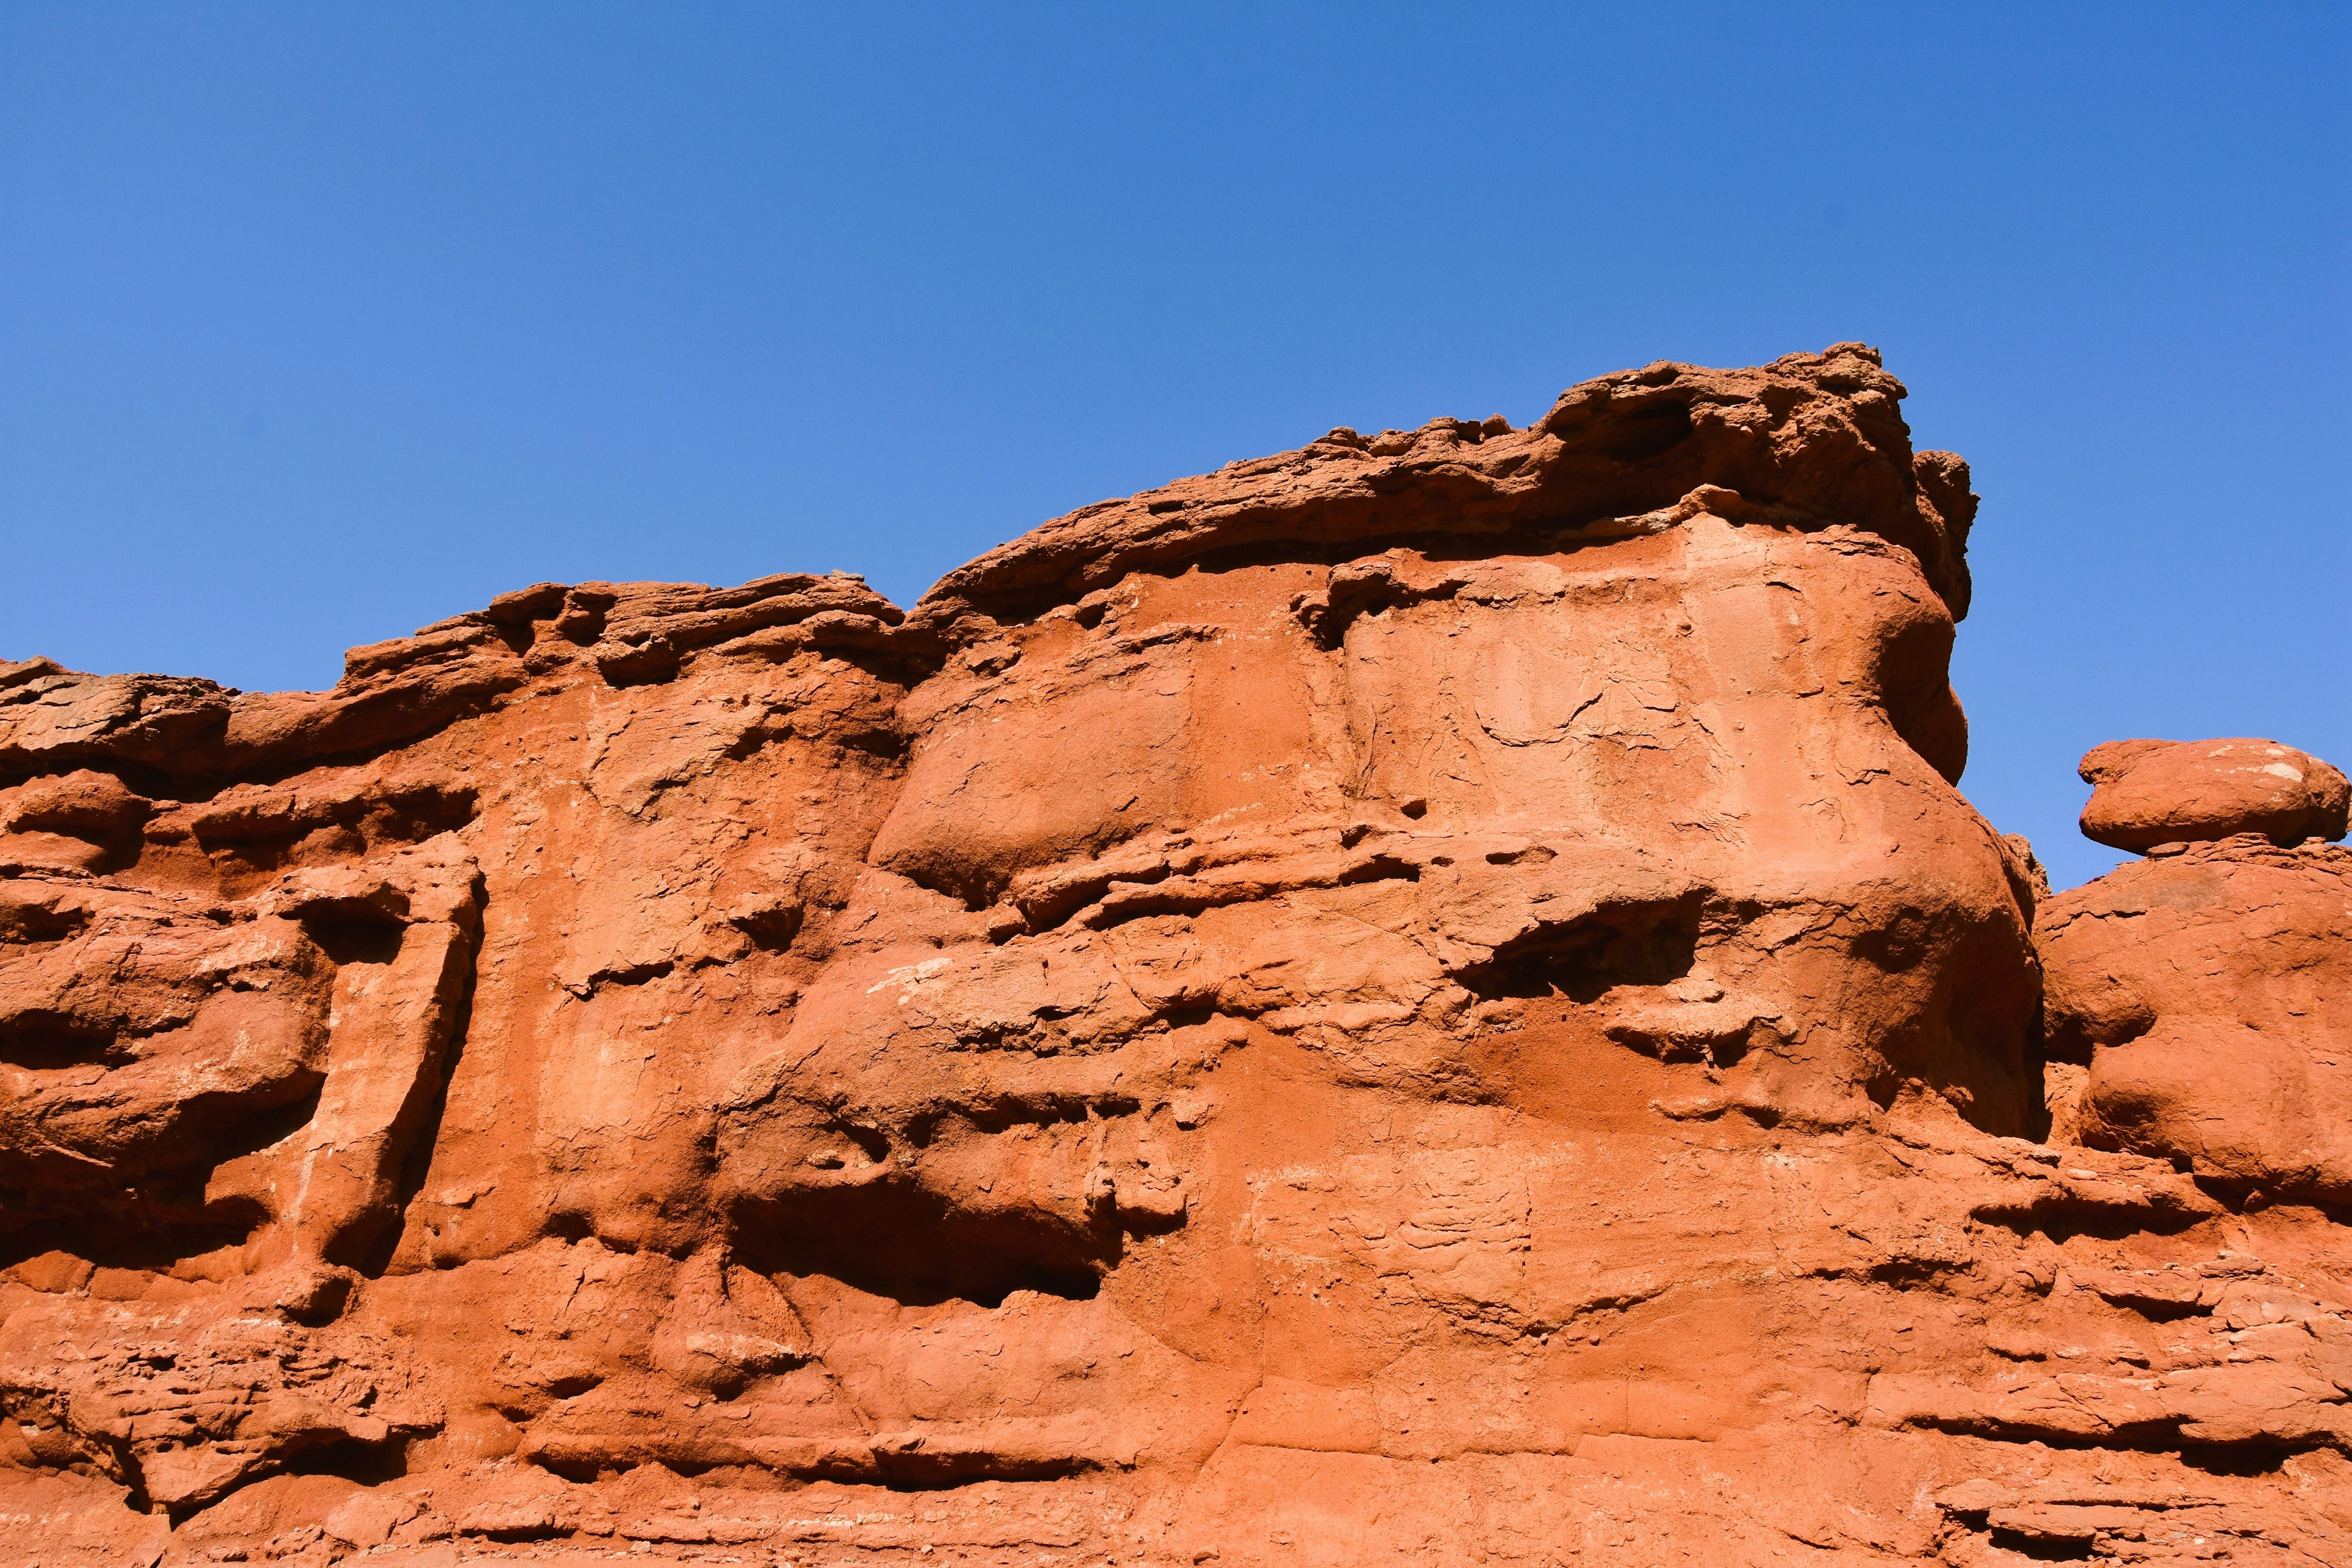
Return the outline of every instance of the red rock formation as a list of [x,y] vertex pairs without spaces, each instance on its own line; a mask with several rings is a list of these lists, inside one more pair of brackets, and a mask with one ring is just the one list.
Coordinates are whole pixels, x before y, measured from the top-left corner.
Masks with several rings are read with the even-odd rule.
[[2098,785],[2084,816],[2085,832],[2104,842],[2148,841],[2152,855],[2053,901],[2037,933],[2046,970],[2049,1054],[2088,1071],[2063,1090],[2076,1101],[2071,1119],[2087,1142],[2165,1158],[2243,1202],[2289,1195],[2333,1205],[2352,1204],[2352,851],[2305,836],[2343,837],[2347,787],[2343,773],[2306,754],[2263,741],[2109,742],[2084,758],[2083,775]]
[[[1966,729],[1945,677],[1974,500],[1958,458],[1916,453],[1875,353],[1844,345],[1745,372],[1661,365],[1579,386],[1530,428],[1454,421],[1313,446],[1072,514],[956,572],[906,616],[849,577],[538,587],[352,658],[333,692],[251,696],[190,680],[0,665],[0,1498],[40,1561],[434,1563],[572,1553],[801,1561],[1213,1563],[2167,1560],[2340,1562],[2352,1531],[2352,1344],[2336,1154],[2299,1155],[2277,1119],[2185,1145],[2215,1105],[2131,1053],[2189,1034],[2174,956],[2197,943],[2234,965],[2229,1026],[2298,1050],[2304,1079],[2228,1101],[2324,1116],[2342,909],[2252,878],[2341,874],[2334,852],[2219,844],[2059,899],[1957,792]],[[2173,875],[2218,856],[2231,868],[2129,967],[2095,939],[2131,874]]]
[[2243,738],[2184,743],[2143,740],[2113,742],[2095,749],[2083,759],[2080,775],[2096,787],[2083,815],[2083,831],[2096,842],[2139,853],[2165,844],[2209,841],[2252,833],[2289,847],[2313,837],[2344,837],[2352,787],[2342,772],[2305,753],[2268,741]]

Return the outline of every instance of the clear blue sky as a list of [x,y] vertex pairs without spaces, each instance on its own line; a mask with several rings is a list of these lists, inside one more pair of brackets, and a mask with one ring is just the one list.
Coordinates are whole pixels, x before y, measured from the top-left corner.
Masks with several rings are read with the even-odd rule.
[[0,3],[0,656],[205,675],[250,689],[331,683],[344,646],[397,634],[540,578],[734,581],[784,569],[856,569],[903,603],[953,564],[1056,513],[1318,435],[1500,412],[1525,423],[1575,380],[1660,358],[1738,365],[1852,338],[1882,345],[1920,443],[1964,452],[1985,498],[1956,674],[1976,737],[1965,789],[1999,826],[2031,835],[2063,886],[2114,862],[2074,833],[2079,752],[2117,735],[2269,734],[2352,764],[2347,429],[2352,429],[2352,8],[2345,5],[41,5]]

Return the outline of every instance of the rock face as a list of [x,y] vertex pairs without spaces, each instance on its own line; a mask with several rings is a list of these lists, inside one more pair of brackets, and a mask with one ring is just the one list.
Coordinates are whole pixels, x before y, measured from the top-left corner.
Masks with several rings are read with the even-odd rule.
[[[1966,728],[1946,677],[1975,501],[1958,458],[1916,452],[1875,353],[1849,344],[1739,372],[1662,364],[1575,387],[1534,426],[1456,421],[1313,445],[1072,514],[957,571],[905,615],[849,577],[779,576],[740,587],[545,584],[351,658],[333,692],[249,696],[194,680],[0,664],[0,1500],[38,1561],[447,1563],[569,1552],[745,1561],[1182,1563],[2168,1561],[2341,1563],[2352,1550],[2352,1247],[2347,1245],[2345,852],[2231,837],[2049,900],[2033,858],[1958,795]],[[2132,819],[2288,835],[2284,818],[2155,784]]]
[[2077,1115],[2085,1141],[2165,1158],[2240,1197],[2294,1196],[2352,1205],[2352,850],[2315,842],[2284,850],[2258,835],[2242,835],[2131,865],[2052,901],[2038,933],[2048,978],[2049,1054],[2087,1068]]

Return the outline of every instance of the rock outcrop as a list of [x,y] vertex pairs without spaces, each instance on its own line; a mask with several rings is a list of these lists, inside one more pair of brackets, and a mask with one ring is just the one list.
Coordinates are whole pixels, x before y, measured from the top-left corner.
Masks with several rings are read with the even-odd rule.
[[2345,837],[2352,784],[2336,768],[2292,748],[2263,740],[2240,738],[2186,743],[2137,740],[2109,742],[2084,755],[2080,775],[2095,788],[2082,817],[2083,832],[2095,842],[2143,854],[2161,845],[2212,841],[2251,833],[2287,847],[2315,837],[2332,840]]
[[1454,420],[1312,446],[1071,514],[959,570],[903,615],[853,577],[779,576],[745,585],[542,584],[351,658],[332,692],[250,695],[193,679],[0,669],[0,1494],[27,1562],[441,1563],[583,1553],[657,1560],[1167,1563],[2346,1561],[2352,1532],[2352,1249],[2347,1249],[2346,873],[2322,765],[2290,752],[2302,794],[2103,747],[2157,858],[2053,900],[2032,856],[1959,795],[1967,729],[1947,678],[1975,504],[1959,458],[1915,451],[1876,353],[1843,345],[1746,371],[1659,365],[1575,387],[1532,426]]
[[[2036,931],[2046,972],[2047,1054],[2084,1072],[2059,1079],[2074,1105],[2068,1120],[2086,1142],[2164,1158],[2242,1203],[2291,1196],[2333,1205],[2352,1205],[2352,850],[2315,838],[2284,848],[2274,840],[2294,831],[2275,827],[2196,843],[2167,841],[2147,858],[2051,901]],[[2171,801],[2142,786],[2142,819],[2184,824],[2220,817],[2204,776],[2189,772]],[[2333,774],[2338,787],[2331,836],[2342,836],[2341,773],[2292,752],[2305,776]],[[2244,816],[2269,824],[2295,818],[2258,800]],[[2183,752],[2204,752],[2265,742],[2204,742]],[[2087,773],[2110,745],[2085,758]]]

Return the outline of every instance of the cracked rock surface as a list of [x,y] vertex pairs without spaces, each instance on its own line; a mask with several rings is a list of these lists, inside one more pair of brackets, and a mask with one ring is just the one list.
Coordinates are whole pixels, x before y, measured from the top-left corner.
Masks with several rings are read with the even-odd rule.
[[1071,513],[956,571],[905,612],[850,576],[778,575],[743,585],[543,583],[350,658],[332,691],[249,695],[196,679],[0,664],[0,1562],[433,1565],[487,1561],[1150,1564],[2352,1563],[2352,889],[2340,773],[2270,741],[2116,742],[2086,757],[2087,832],[2147,858],[2053,899],[2025,841],[1996,832],[1958,792],[1968,731],[1947,679],[1976,502],[1959,458],[1915,449],[1876,352],[1846,343],[1746,371],[1657,364],[1574,387],[1544,416],[1354,433]]

